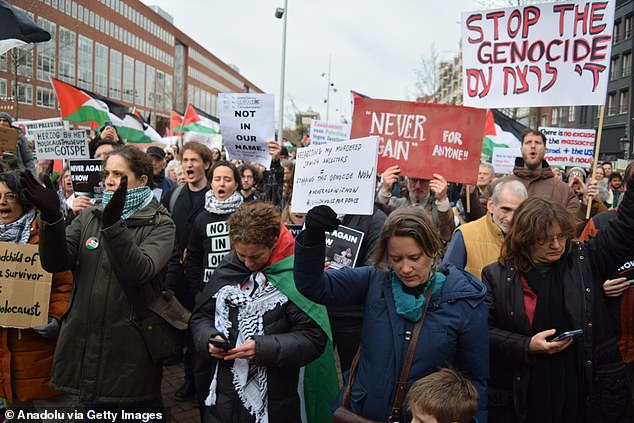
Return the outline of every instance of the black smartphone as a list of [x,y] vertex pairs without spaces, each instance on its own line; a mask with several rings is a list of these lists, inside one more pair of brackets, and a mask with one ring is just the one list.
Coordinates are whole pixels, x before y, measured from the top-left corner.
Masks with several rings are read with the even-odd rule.
[[573,330],[564,332],[556,336],[548,342],[552,342],[561,341],[567,338],[580,336],[584,333],[582,329],[576,329],[578,330]]
[[210,345],[212,345],[217,348],[220,348],[226,351],[232,348],[229,341],[225,339],[218,339],[214,337],[210,337],[208,341]]

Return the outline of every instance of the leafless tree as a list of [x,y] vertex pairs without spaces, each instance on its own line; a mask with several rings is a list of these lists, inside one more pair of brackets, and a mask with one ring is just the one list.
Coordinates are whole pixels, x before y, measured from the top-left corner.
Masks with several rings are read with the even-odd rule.
[[414,69],[414,72],[416,76],[416,81],[415,85],[417,98],[424,98],[434,94],[438,91],[440,82],[439,77],[440,56],[433,43],[432,44],[428,54],[420,57],[419,67]]

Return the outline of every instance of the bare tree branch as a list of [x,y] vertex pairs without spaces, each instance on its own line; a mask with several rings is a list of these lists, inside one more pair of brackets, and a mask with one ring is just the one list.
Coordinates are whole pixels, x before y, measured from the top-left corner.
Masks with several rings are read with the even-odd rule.
[[414,69],[414,72],[416,76],[416,81],[415,85],[417,98],[420,98],[431,95],[437,92],[439,88],[439,72],[440,58],[434,44],[432,43],[429,53],[421,57],[419,67]]

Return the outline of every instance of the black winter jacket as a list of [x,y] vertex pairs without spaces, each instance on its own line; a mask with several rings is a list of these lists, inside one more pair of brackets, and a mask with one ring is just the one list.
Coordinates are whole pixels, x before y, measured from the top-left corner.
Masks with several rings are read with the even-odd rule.
[[[575,339],[569,348],[575,348],[580,374],[581,422],[594,423],[611,423],[632,422],[631,394],[626,378],[625,367],[619,352],[616,339],[608,318],[602,284],[626,259],[634,255],[634,190],[625,197],[618,212],[619,216],[600,232],[598,236],[585,243],[574,243],[571,251],[563,255],[554,265],[553,271],[563,276],[565,307],[575,329],[583,329],[583,336]],[[515,416],[513,421],[524,422],[526,418],[526,402],[533,358],[528,354],[531,337],[531,330],[524,304],[523,288],[518,269],[513,265],[503,265],[496,263],[483,268],[483,282],[488,286],[487,303],[489,308],[490,360],[489,406],[490,422],[499,413]]]

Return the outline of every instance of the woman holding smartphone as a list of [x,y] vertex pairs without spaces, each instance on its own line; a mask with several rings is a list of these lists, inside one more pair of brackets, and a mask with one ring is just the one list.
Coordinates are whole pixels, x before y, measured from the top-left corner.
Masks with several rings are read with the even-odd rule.
[[634,196],[628,192],[613,224],[602,230],[597,237],[586,243],[576,242],[575,218],[560,205],[540,198],[529,198],[515,211],[511,230],[506,237],[499,262],[483,268],[483,279],[488,289],[490,349],[489,423],[524,422],[528,423],[583,422],[631,422],[633,418],[630,393],[625,370],[607,314],[602,286],[604,281],[627,258],[632,256],[634,241]]

